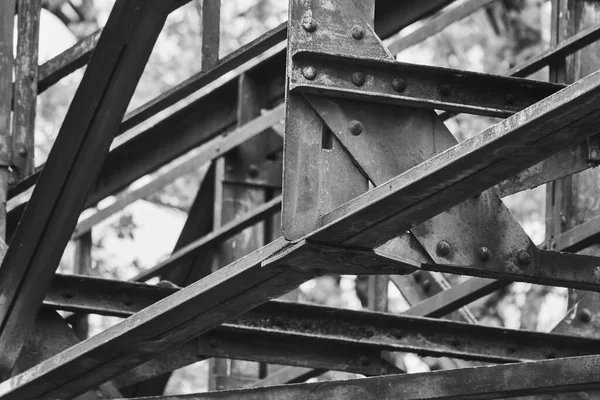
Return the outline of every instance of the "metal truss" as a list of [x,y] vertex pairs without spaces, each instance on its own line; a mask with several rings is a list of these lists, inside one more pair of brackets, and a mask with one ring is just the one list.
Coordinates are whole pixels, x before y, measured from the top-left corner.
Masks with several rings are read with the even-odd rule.
[[[600,224],[596,219],[549,239],[541,249],[535,246],[500,198],[594,166],[598,163],[600,72],[569,85],[536,81],[523,78],[600,39],[600,27],[589,28],[501,76],[399,63],[388,49],[402,50],[492,2],[468,1],[437,16],[410,35],[384,44],[395,32],[442,9],[453,1],[290,0],[289,21],[222,59],[218,60],[218,2],[205,1],[202,72],[125,116],[125,110],[167,14],[187,1],[118,0],[105,27],[39,68],[36,78],[39,93],[81,66],[90,63],[46,164],[33,172],[26,159],[0,161],[20,168],[20,175],[8,190],[8,198],[26,197],[7,213],[9,245],[0,270],[0,369],[5,380],[0,385],[1,399],[70,399],[82,394],[117,398],[180,367],[212,357],[289,365],[287,369],[255,383],[259,388],[201,394],[184,398],[211,399],[365,399],[496,398],[598,389],[597,293],[578,293],[575,306],[552,334],[478,326],[466,307],[471,301],[518,281],[600,292],[599,257],[572,254],[598,241]],[[54,274],[68,240],[78,240],[82,263],[88,263],[93,225],[186,172],[210,163],[172,256],[128,282]],[[346,310],[275,301],[307,280],[327,274],[389,275],[412,305],[405,315]],[[385,356],[390,350],[500,365],[406,375]],[[459,144],[442,122],[451,113],[466,113],[506,118],[473,138]],[[219,247],[249,227],[267,244],[240,257],[226,255],[227,264],[212,272]],[[84,312],[126,318],[119,324],[80,343],[70,327]],[[249,211],[217,210],[215,199],[241,194],[227,183],[266,190],[271,194]],[[343,382],[264,387],[270,384],[303,381],[330,369],[358,373],[369,377]],[[121,192],[114,204],[77,223],[80,212],[154,171],[151,182],[142,187]],[[30,145],[28,112],[12,106],[22,118],[20,144]],[[257,230],[257,222],[268,226],[281,209],[283,237],[274,240],[277,229]],[[471,275],[470,281],[451,287],[441,273]],[[248,172],[249,178],[225,168],[234,157]],[[19,72],[14,90],[29,99],[32,95],[22,85]],[[267,158],[284,150],[282,184],[280,163]],[[457,311],[463,322],[435,319]],[[141,283],[156,277],[170,282],[155,286]],[[155,173],[158,168],[186,154],[187,158]],[[55,310],[75,313],[65,321]],[[3,96],[0,113],[12,107]],[[36,185],[28,200],[24,192]]]

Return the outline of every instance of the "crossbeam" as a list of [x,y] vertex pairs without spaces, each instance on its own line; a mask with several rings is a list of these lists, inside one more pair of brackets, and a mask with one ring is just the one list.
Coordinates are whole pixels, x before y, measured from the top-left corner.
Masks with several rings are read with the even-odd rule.
[[600,389],[597,374],[597,367],[600,360],[600,355],[533,362],[471,368],[348,380],[311,383],[229,391],[223,391],[181,396],[172,396],[152,398],[156,400],[209,400],[213,399],[226,400],[300,399],[329,400],[380,400],[471,399],[500,399],[511,397],[547,394],[559,392],[576,392]]
[[[344,97],[371,102],[378,102],[423,108],[453,111],[497,117],[507,117],[566,87],[562,85],[525,79],[464,71],[446,68],[356,57],[342,57],[320,52],[302,51],[294,54],[289,89],[320,95]],[[315,70],[315,76],[307,75],[311,68]]]
[[[325,340],[336,340],[360,347],[366,346],[382,350],[412,352],[422,355],[451,357],[472,360],[495,362],[509,362],[544,359],[553,353],[557,357],[592,354],[600,350],[600,343],[596,339],[559,337],[538,332],[519,331],[481,326],[444,320],[415,317],[419,311],[417,305],[402,315],[346,310],[310,305],[273,301],[260,306],[237,319],[224,324],[213,332],[239,333],[239,340],[243,342],[244,332],[263,330],[265,334],[280,335],[282,339],[288,336],[321,338]],[[57,274],[43,304],[59,310],[92,313],[109,316],[128,317],[178,291],[178,289],[102,279]],[[290,359],[283,364],[294,363]]]

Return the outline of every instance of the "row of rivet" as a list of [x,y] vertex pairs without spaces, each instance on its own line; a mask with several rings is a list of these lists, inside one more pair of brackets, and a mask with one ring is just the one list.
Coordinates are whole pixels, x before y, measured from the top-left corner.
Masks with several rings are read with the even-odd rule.
[[[303,17],[301,24],[304,30],[310,33],[315,32],[317,29],[318,25],[315,19],[311,17]],[[360,40],[364,38],[366,33],[364,28],[360,25],[354,25],[351,29],[351,36],[356,40]]]
[[[394,91],[400,93],[405,91],[407,85],[404,79],[398,77],[393,79],[391,84]],[[351,80],[355,86],[360,87],[366,82],[366,78],[363,72],[357,71],[352,73]],[[308,80],[314,80],[317,76],[317,69],[313,66],[305,66],[302,70],[302,75]],[[439,91],[442,96],[450,96],[452,93],[451,85],[447,83],[442,83],[439,87]],[[515,103],[515,96],[511,93],[505,94],[505,102],[511,105]]]
[[[316,79],[317,75],[317,69],[313,66],[306,66],[302,68],[301,72],[304,78],[308,80],[312,80]],[[358,71],[351,74],[351,80],[354,85],[358,87],[362,86],[367,81],[363,72]],[[400,78],[394,78],[391,83],[393,89],[397,92],[403,92],[406,88],[406,83],[404,79]],[[444,95],[450,95],[450,86],[446,84],[442,84],[440,88],[440,93]]]
[[[452,248],[450,244],[446,241],[442,240],[437,244],[436,248],[436,252],[440,257],[447,258],[451,256],[452,252]],[[517,254],[517,263],[522,266],[528,266],[531,262],[531,255],[526,251],[522,251]],[[478,257],[483,261],[487,261],[491,258],[492,254],[490,249],[482,245],[477,251]]]

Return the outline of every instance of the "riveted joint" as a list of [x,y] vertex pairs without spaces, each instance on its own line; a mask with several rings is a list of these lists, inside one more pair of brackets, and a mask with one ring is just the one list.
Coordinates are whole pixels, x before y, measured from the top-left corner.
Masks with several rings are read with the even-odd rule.
[[406,83],[404,79],[400,78],[394,78],[392,81],[392,88],[397,92],[403,92],[406,88]]
[[351,29],[351,33],[352,37],[356,40],[360,40],[364,38],[365,34],[365,28],[360,25],[354,25]]
[[450,257],[450,256],[452,252],[452,248],[450,244],[446,241],[443,240],[438,243],[436,247],[436,252],[438,256],[446,258]]
[[317,75],[317,71],[315,67],[313,66],[306,66],[302,68],[302,74],[306,80],[312,80],[316,79]]
[[360,121],[352,120],[348,125],[348,129],[351,134],[355,136],[357,136],[361,134],[363,130],[363,126],[361,122]]
[[309,16],[303,18],[301,23],[303,28],[306,32],[312,33],[312,32],[316,31],[318,25],[317,24],[316,20],[315,20],[311,17],[307,17]]
[[366,79],[364,73],[360,72],[361,71],[357,71],[353,73],[351,79],[354,85],[359,87],[363,85],[364,85]]
[[483,246],[478,249],[478,257],[483,261],[488,261],[491,257],[491,253],[490,249],[484,246]]

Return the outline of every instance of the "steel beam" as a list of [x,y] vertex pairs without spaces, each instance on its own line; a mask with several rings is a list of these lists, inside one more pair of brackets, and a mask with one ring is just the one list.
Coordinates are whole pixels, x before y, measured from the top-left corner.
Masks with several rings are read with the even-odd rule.
[[[316,246],[303,241],[293,244],[280,239],[217,271],[207,277],[148,307],[119,324],[77,345],[25,372],[0,384],[0,395],[7,399],[16,399],[70,397],[147,361],[155,356],[178,346],[220,325],[228,318],[234,318],[267,301],[286,293],[301,283],[324,272],[325,265],[335,271],[349,271],[353,273],[377,270],[383,274],[404,273],[410,270],[405,263],[388,260],[371,251],[356,251],[323,246]],[[190,251],[185,249],[174,254],[170,261],[175,262],[189,255]]]
[[424,41],[449,26],[471,15],[475,12],[490,5],[494,0],[468,0],[460,4],[439,14],[430,20],[425,24],[409,34],[398,39],[389,44],[388,48],[392,54],[396,54],[413,46]]
[[[185,98],[187,104],[161,118],[163,121],[155,125],[141,127],[140,133],[110,154],[96,188],[89,198],[87,206],[93,205],[103,198],[123,189],[132,182],[223,131],[235,125],[234,100],[238,89],[230,87],[236,82],[236,77],[228,78],[202,100],[197,98],[190,100],[191,94],[235,69],[236,76],[246,71],[254,75],[272,76],[273,71],[281,71],[281,75],[275,75],[271,85],[271,100],[283,99],[283,77],[285,72],[283,51],[265,59],[256,58],[263,52],[284,44],[287,31],[284,23],[267,34],[221,59],[216,67],[205,73],[198,74],[170,90],[158,98],[126,115],[119,133],[123,133],[132,129],[160,111]],[[375,20],[376,30],[381,37],[386,37],[415,21],[437,11],[453,0],[414,1],[399,3],[387,0],[378,0]],[[42,168],[38,168],[35,172],[9,189],[9,198],[16,196],[35,184]],[[81,53],[91,52],[90,47],[94,40],[90,37],[87,44],[82,43],[79,50],[58,57],[81,59]],[[11,220],[18,221],[18,215],[23,211],[21,207],[11,211]],[[161,133],[166,130],[179,132],[176,136],[167,138]],[[164,149],[158,155],[152,151],[157,148]],[[207,116],[197,123],[198,114]],[[223,103],[229,98],[233,103]],[[204,135],[196,135],[199,129]],[[199,127],[192,127],[196,122]],[[66,63],[65,67],[73,68]],[[42,74],[45,69],[42,65]]]
[[[463,112],[498,117],[507,117],[539,101],[565,87],[558,84],[437,67],[355,57],[341,57],[319,52],[304,51],[293,54],[289,90],[328,96],[349,98],[357,100],[423,108]],[[315,76],[305,74],[311,68],[315,68]]]
[[348,380],[312,383],[230,391],[223,391],[181,396],[168,396],[153,399],[160,400],[205,400],[216,399],[223,400],[304,399],[308,398],[316,400],[390,400],[403,399],[407,400],[444,399],[500,399],[511,397],[594,390],[600,389],[600,383],[597,376],[597,367],[600,360],[600,356],[579,357],[533,362],[471,368]]
[[[64,249],[69,239],[92,183],[98,175],[117,129],[167,15],[170,4],[150,0],[129,2],[121,1],[116,3],[94,54],[48,157],[47,168],[40,178],[4,258],[0,270],[0,290],[3,300],[0,310],[0,346],[4,349],[0,363],[0,375],[9,374],[23,344],[24,334],[31,328],[49,282],[58,265]],[[131,24],[136,24],[135,29],[131,29]]]
[[[244,332],[253,331],[293,338],[300,341],[313,337],[361,347],[366,346],[374,349],[394,351],[406,351],[429,356],[445,356],[463,359],[496,362],[509,362],[544,359],[553,353],[559,357],[600,353],[600,341],[591,338],[579,339],[555,336],[537,332],[519,331],[481,326],[444,320],[428,319],[414,316],[418,310],[400,315],[348,310],[276,301],[264,304],[238,318],[222,325],[213,332],[239,333],[239,341],[244,342]],[[107,316],[128,317],[175,293],[178,289],[102,279],[61,275],[56,275],[44,302],[46,306],[65,311],[89,312]],[[284,364],[293,363],[293,360],[279,361]]]
[[338,208],[324,217],[322,223],[327,225],[311,236],[311,240],[367,247],[376,247],[423,220],[433,217],[441,210],[454,206],[567,146],[598,132],[595,126],[600,118],[593,101],[600,91],[600,73],[594,73],[563,90],[510,117],[504,121],[428,160],[399,176]]

